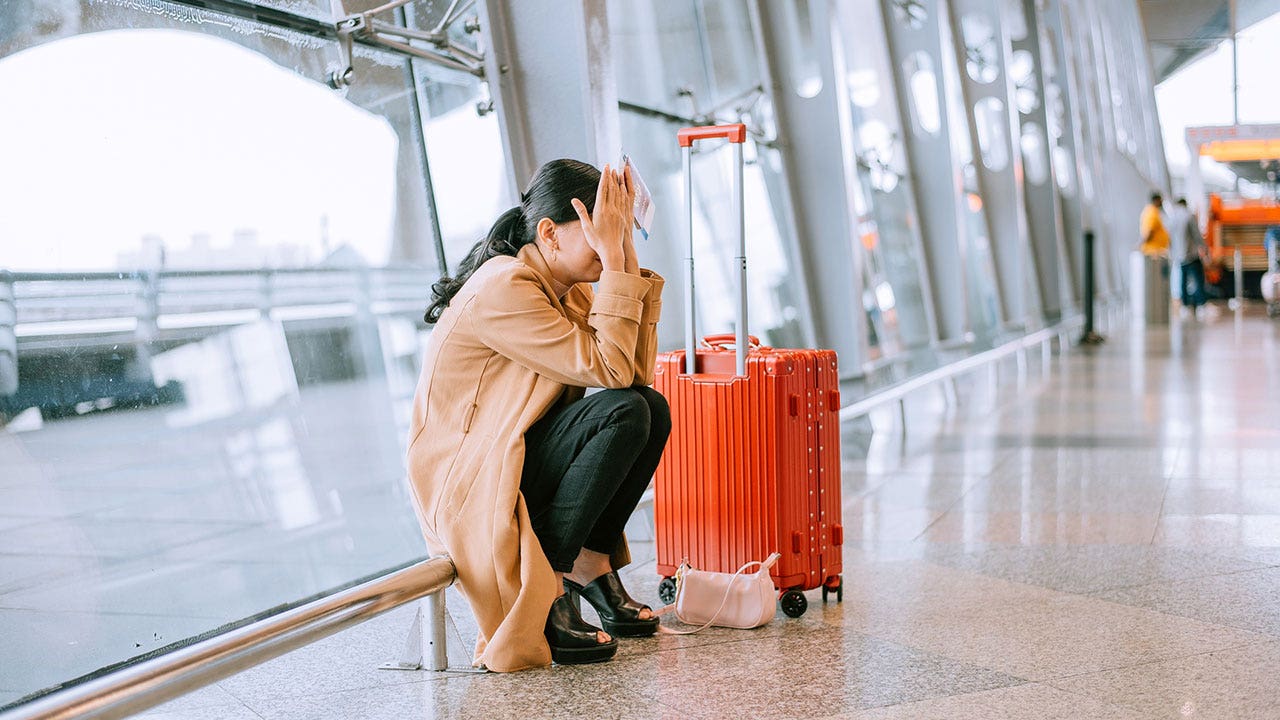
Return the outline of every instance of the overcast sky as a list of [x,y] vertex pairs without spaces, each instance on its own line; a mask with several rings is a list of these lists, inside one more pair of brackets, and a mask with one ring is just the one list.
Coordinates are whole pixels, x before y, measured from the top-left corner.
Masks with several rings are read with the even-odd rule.
[[100,32],[56,41],[1,59],[0,137],[6,139],[0,176],[0,268],[23,270],[115,269],[118,253],[137,249],[143,234],[158,234],[176,251],[187,246],[193,233],[208,233],[214,246],[229,244],[233,230],[256,229],[263,244],[293,243],[310,247],[318,256],[321,217],[327,215],[332,243],[348,242],[373,264],[385,263],[390,246],[395,194],[396,135],[385,119],[354,106],[332,91],[231,42],[194,33],[153,29]]
[[[1232,124],[1232,54],[1230,42],[1223,42],[1215,51],[1195,61],[1156,87],[1156,95],[1166,155],[1171,166],[1185,167],[1189,157],[1185,136],[1186,127]],[[1240,123],[1245,124],[1280,123],[1280,97],[1274,75],[1280,66],[1280,13],[1239,33]]]

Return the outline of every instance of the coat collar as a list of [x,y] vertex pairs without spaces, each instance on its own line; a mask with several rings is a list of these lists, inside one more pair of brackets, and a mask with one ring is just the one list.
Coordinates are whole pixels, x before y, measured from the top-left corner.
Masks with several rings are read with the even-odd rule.
[[566,315],[575,315],[585,318],[589,311],[591,300],[589,293],[585,289],[585,285],[581,283],[572,286],[562,299],[556,296],[555,287],[550,269],[537,242],[530,242],[521,247],[516,255],[517,259],[536,271],[541,277],[553,306]]
[[554,287],[553,276],[537,242],[528,242],[520,248],[515,257],[526,265],[535,270],[543,279],[545,283],[551,290],[554,298]]

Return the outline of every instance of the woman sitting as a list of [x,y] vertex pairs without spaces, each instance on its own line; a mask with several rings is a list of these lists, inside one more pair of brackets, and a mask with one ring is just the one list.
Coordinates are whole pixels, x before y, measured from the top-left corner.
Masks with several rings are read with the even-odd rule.
[[[631,228],[634,193],[629,171],[600,170],[575,160],[556,160],[539,168],[518,206],[504,213],[460,265],[455,277],[436,282],[425,320],[436,326],[429,340],[413,408],[408,463],[416,510],[431,552],[448,552],[457,568],[457,586],[474,610],[479,629],[475,663],[496,671],[609,660],[617,650],[616,636],[653,635],[659,622],[650,609],[629,597],[616,572],[630,560],[621,531],[656,470],[671,426],[666,400],[651,388],[663,278],[638,266]],[[583,621],[577,599],[585,598],[595,607],[607,633]],[[585,387],[608,388],[584,398]]]

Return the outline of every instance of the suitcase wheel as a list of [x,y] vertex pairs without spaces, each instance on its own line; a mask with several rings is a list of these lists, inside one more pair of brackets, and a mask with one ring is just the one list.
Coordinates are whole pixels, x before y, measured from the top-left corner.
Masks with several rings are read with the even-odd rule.
[[658,587],[658,595],[662,603],[668,605],[675,602],[677,589],[675,578],[669,577],[664,577],[661,581]]
[[789,617],[794,618],[798,618],[803,615],[807,608],[807,598],[799,590],[791,589],[782,593],[780,600],[783,612]]
[[836,598],[836,603],[842,603],[843,599],[843,585],[842,576],[836,576],[834,585],[824,585],[822,588],[822,599],[825,604],[827,602],[829,594],[834,594]]

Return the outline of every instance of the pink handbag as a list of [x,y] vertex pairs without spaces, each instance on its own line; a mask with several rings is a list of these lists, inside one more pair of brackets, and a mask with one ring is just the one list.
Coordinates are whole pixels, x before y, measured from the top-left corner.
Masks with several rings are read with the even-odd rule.
[[[776,614],[777,592],[768,571],[782,555],[774,553],[765,560],[748,562],[732,574],[696,570],[683,563],[676,573],[677,591],[675,603],[658,610],[660,616],[673,608],[682,623],[701,626],[693,630],[677,631],[660,626],[661,631],[667,634],[692,634],[712,625],[748,630],[769,623]],[[760,569],[750,573],[746,571],[757,564]]]

